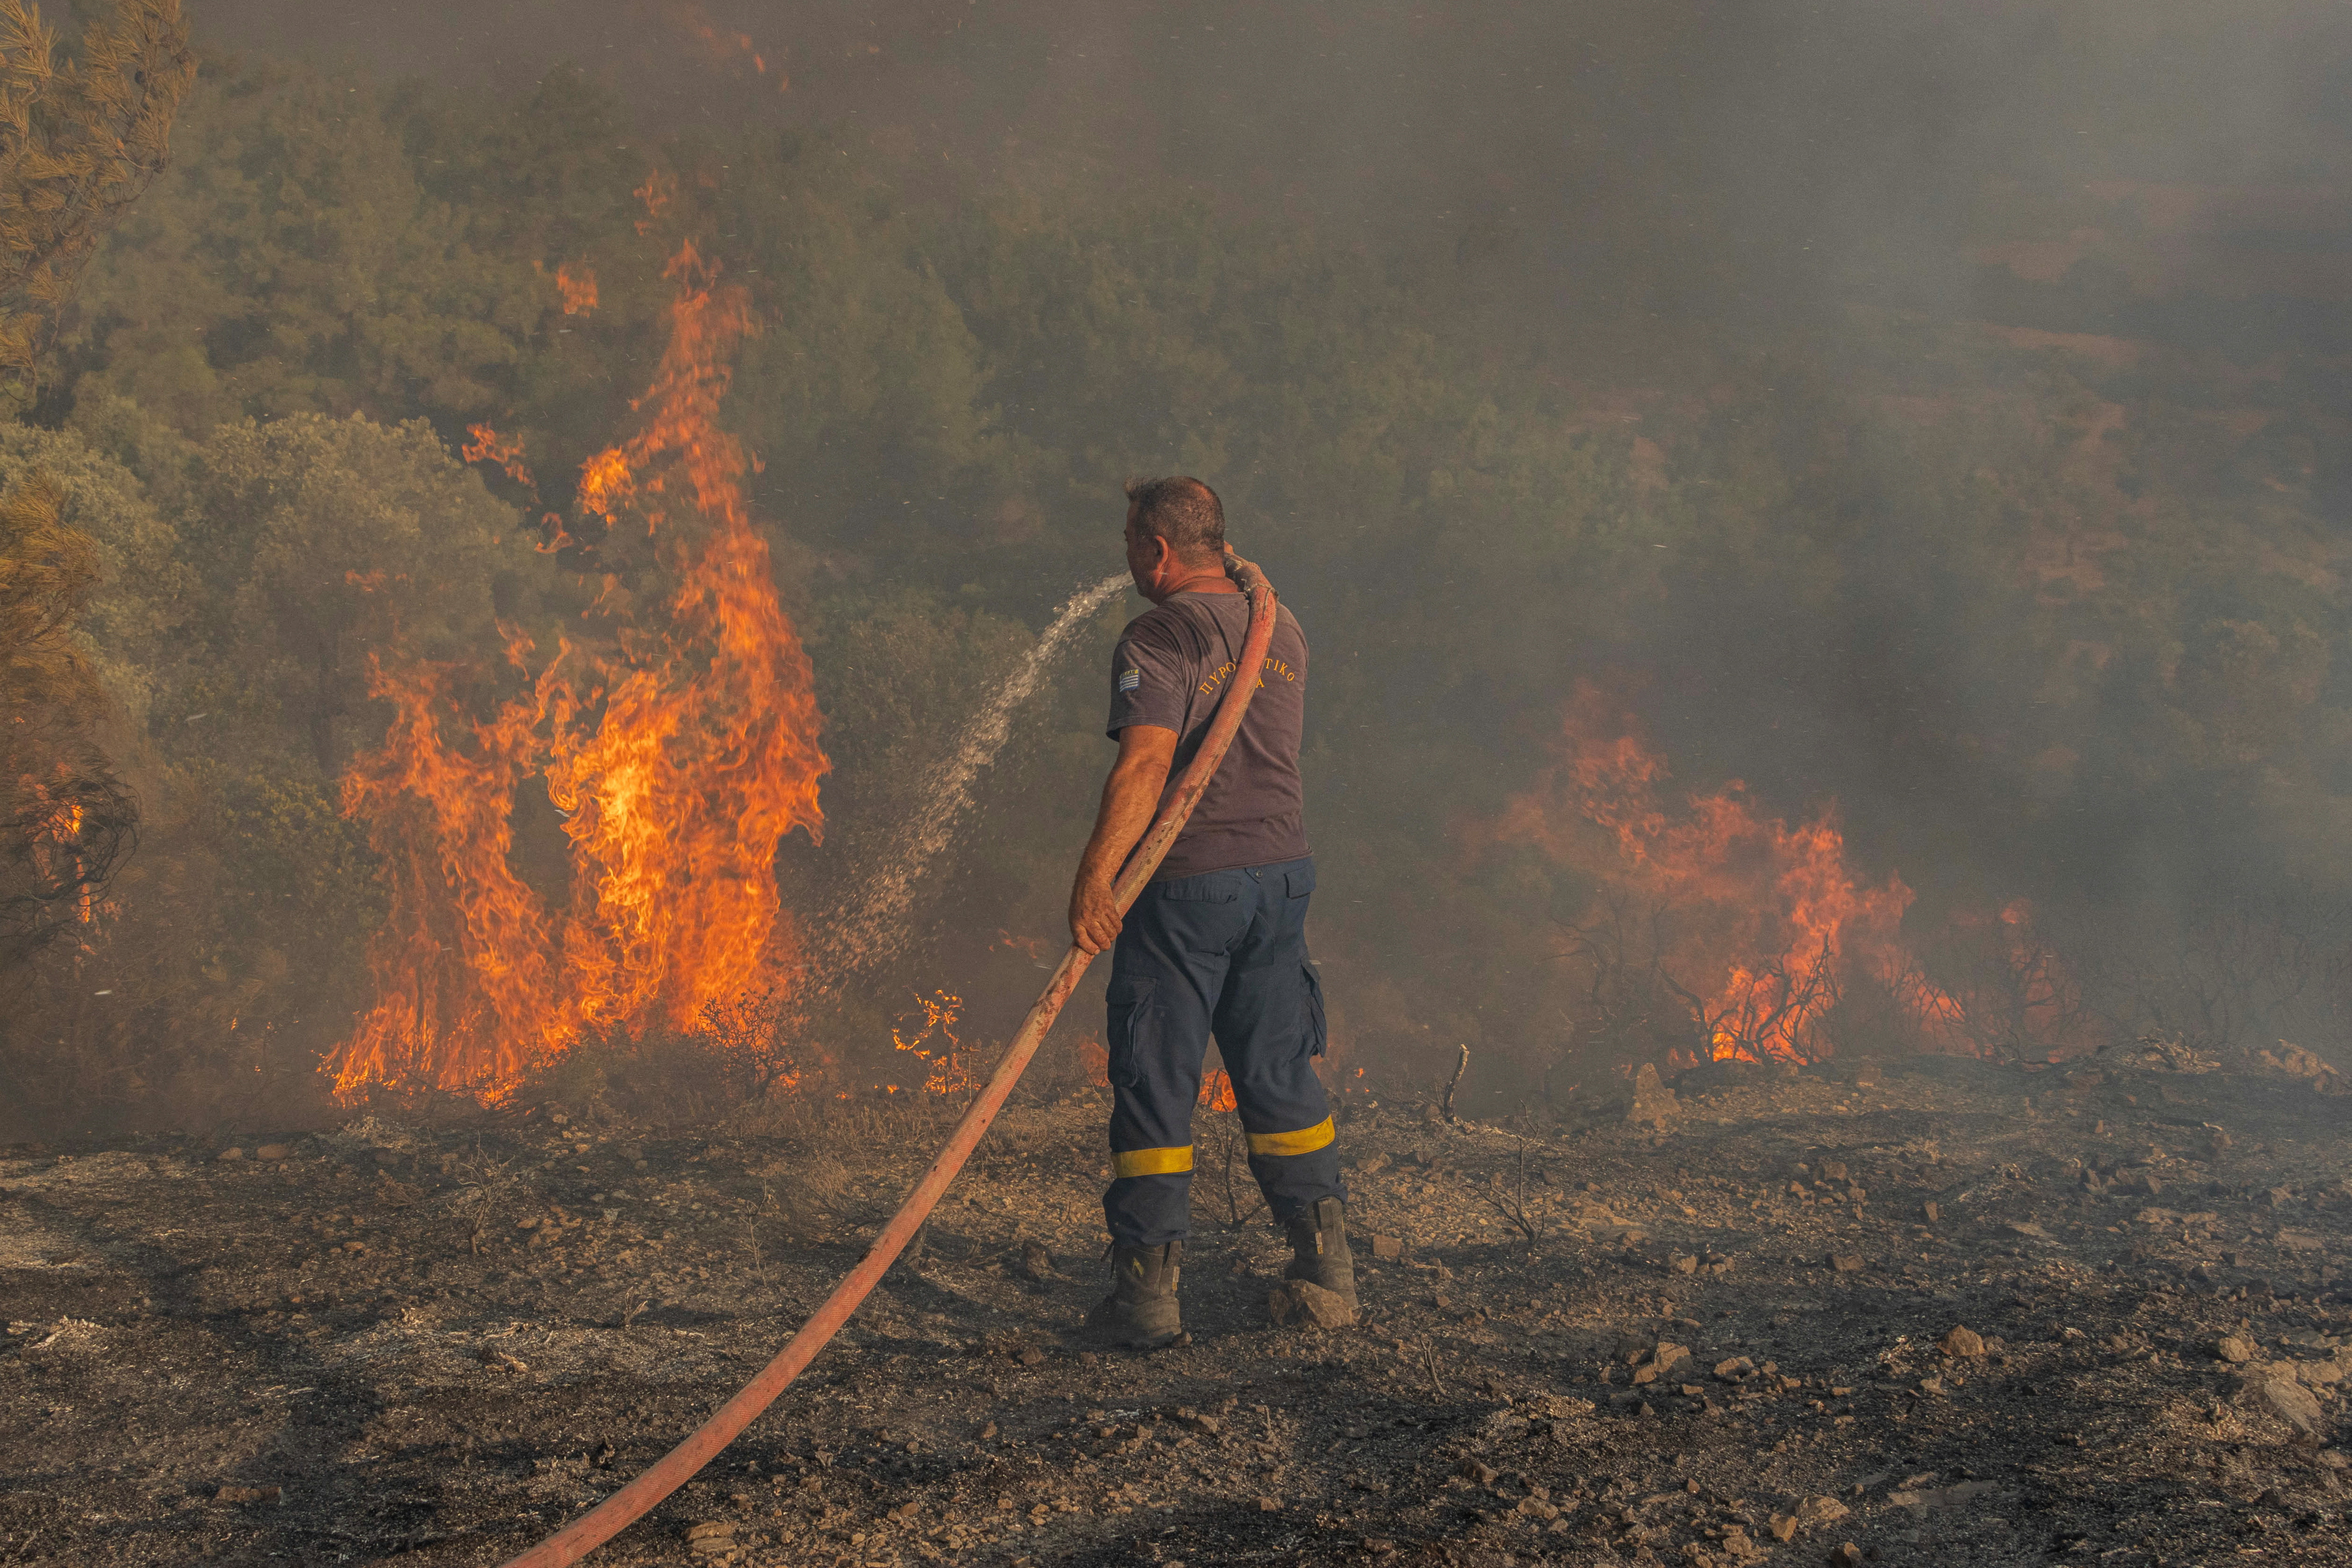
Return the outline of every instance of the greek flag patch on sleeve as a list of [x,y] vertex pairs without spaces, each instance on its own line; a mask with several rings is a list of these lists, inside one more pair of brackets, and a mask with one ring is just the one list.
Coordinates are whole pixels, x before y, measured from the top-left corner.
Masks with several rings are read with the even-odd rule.
[[1140,682],[1140,667],[1130,667],[1118,675],[1117,683],[1117,691],[1122,694],[1139,689]]

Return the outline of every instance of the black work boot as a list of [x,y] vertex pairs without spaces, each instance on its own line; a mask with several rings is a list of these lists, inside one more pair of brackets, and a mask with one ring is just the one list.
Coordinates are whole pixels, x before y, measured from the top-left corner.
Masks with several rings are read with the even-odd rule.
[[1352,1260],[1344,1227],[1344,1205],[1339,1197],[1319,1198],[1309,1210],[1289,1222],[1286,1230],[1296,1257],[1286,1270],[1285,1278],[1310,1281],[1339,1295],[1352,1312],[1358,1307]]
[[1115,1281],[1112,1291],[1087,1314],[1086,1328],[1093,1336],[1134,1348],[1154,1348],[1175,1342],[1182,1333],[1177,1290],[1183,1246],[1180,1240],[1154,1248],[1114,1247],[1112,1256]]

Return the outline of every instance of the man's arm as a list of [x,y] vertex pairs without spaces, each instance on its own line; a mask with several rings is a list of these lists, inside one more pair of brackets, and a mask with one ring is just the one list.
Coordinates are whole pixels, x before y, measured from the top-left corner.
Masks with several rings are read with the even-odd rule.
[[1124,924],[1113,898],[1113,883],[1119,870],[1150,826],[1170,771],[1179,737],[1174,730],[1146,725],[1129,725],[1119,732],[1119,753],[1106,781],[1094,830],[1081,859],[1071,895],[1069,916],[1074,942],[1090,956],[1111,946]]

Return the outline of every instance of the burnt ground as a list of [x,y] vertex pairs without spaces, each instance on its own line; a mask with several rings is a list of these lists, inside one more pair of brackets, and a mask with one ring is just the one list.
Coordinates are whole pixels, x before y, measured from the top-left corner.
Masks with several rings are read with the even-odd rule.
[[[1284,1249],[1262,1214],[1234,1226],[1217,1165],[1223,1118],[1202,1114],[1197,1235],[1184,1281],[1191,1344],[1151,1354],[1086,1352],[1072,1331],[1098,1285],[1100,1105],[1090,1094],[1009,1113],[904,1263],[806,1378],[699,1479],[597,1557],[607,1563],[2175,1563],[2352,1561],[2343,1421],[2351,1103],[2288,1078],[2126,1070],[2064,1075],[1924,1059],[1865,1085],[1827,1075],[1688,1076],[1661,1133],[1602,1111],[1534,1135],[1362,1106],[1344,1124],[1367,1321],[1349,1329],[1275,1328],[1265,1305]],[[256,1152],[173,1138],[7,1152],[0,1166],[0,1563],[494,1563],[572,1516],[662,1452],[751,1375],[856,1256],[944,1127],[935,1112],[845,1109],[772,1136],[655,1130],[588,1115],[408,1125],[376,1117]],[[1402,1256],[1373,1261],[1373,1235],[1400,1239]]]

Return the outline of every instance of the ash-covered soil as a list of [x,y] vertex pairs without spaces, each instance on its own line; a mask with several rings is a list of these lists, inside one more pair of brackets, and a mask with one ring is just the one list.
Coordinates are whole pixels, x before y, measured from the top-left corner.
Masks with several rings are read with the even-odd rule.
[[[1286,1254],[1235,1166],[1236,1227],[1219,1167],[1223,1118],[1202,1113],[1196,1236],[1183,1285],[1192,1343],[1155,1354],[1087,1352],[1074,1330],[1099,1285],[1101,1106],[1089,1096],[1009,1114],[903,1263],[810,1375],[700,1478],[595,1559],[608,1563],[1239,1563],[2118,1564],[2352,1559],[2344,1451],[2347,1102],[2289,1079],[2137,1070],[2034,1073],[1936,1060],[1889,1065],[1873,1085],[1829,1075],[1689,1075],[1659,1132],[1612,1112],[1536,1135],[1365,1108],[1344,1124],[1366,1321],[1345,1330],[1274,1327],[1265,1303]],[[496,1563],[574,1515],[656,1457],[750,1376],[859,1253],[945,1127],[931,1113],[863,1113],[774,1138],[656,1130],[541,1111],[466,1124],[359,1124],[257,1150],[167,1139],[6,1152],[0,1176],[0,1563]]]

